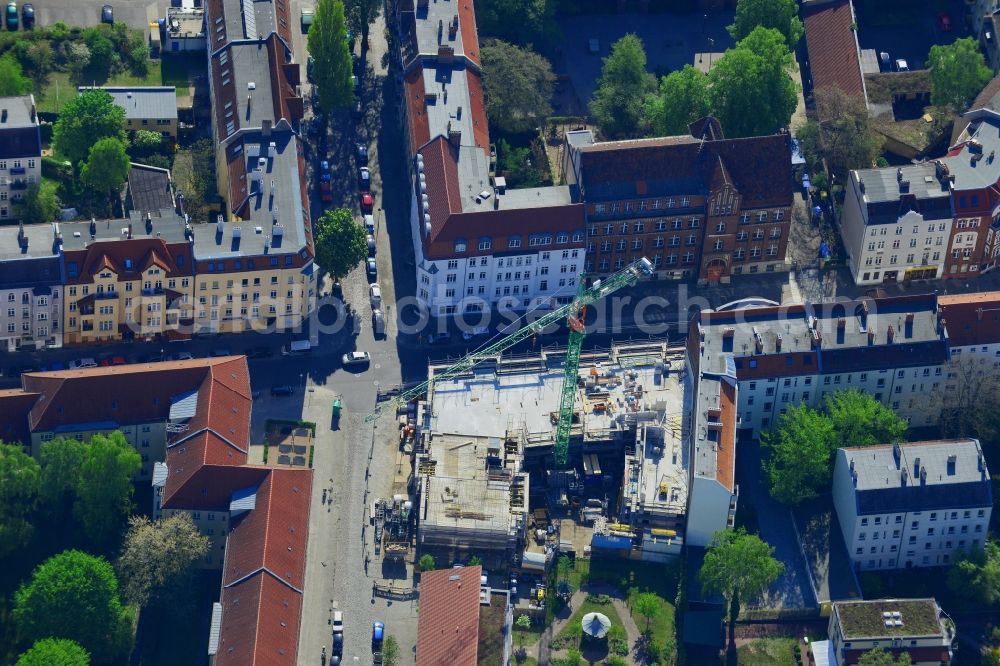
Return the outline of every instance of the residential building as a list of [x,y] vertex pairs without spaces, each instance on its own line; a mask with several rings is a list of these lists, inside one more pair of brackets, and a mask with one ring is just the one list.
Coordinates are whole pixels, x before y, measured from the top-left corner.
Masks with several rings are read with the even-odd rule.
[[800,14],[804,24],[812,91],[819,91],[825,88],[838,88],[847,95],[859,98],[867,107],[868,101],[866,87],[861,65],[860,49],[857,37],[857,20],[852,0],[803,0]]
[[3,351],[11,351],[60,347],[63,342],[63,279],[60,260],[51,229],[46,226],[42,230],[48,232],[48,238],[32,244],[28,239],[33,235],[23,225],[0,227],[0,339]]
[[[176,88],[172,86],[154,86],[116,87],[106,86],[97,88],[106,91],[112,96],[115,105],[125,110],[125,131],[130,132],[142,130],[160,133],[164,137],[176,142],[178,127],[178,118],[176,96]],[[91,88],[87,86],[78,87],[79,93]]]
[[412,179],[411,223],[416,265],[417,298],[436,317],[497,308],[520,310],[537,305],[567,302],[576,292],[578,275],[583,264],[584,232],[582,204],[574,203],[568,186],[516,189],[507,188],[505,178],[495,175],[486,115],[473,4],[406,0],[396,3],[401,47],[397,55],[403,74],[403,108],[409,172]]
[[916,426],[933,425],[938,415],[926,405],[925,395],[943,389],[945,365],[950,357],[947,328],[938,316],[936,295],[930,294],[787,306],[757,305],[721,311],[703,310],[692,318],[688,338],[689,357],[700,356],[700,366],[736,379],[737,429],[753,436],[774,426],[790,405],[805,404],[819,409],[828,393],[853,387],[868,393]]
[[947,324],[949,335],[949,343],[953,359],[972,358],[985,370],[995,373],[1000,372],[1000,305],[1000,295],[996,292],[980,292],[964,294],[946,294],[937,296],[940,316]]
[[652,260],[658,278],[697,279],[699,283],[729,282],[734,275],[788,270],[785,261],[793,197],[790,136],[786,134],[727,140],[715,118],[706,118],[690,125],[690,135],[595,143],[589,133],[576,133],[567,144],[564,179],[578,190],[586,209],[587,238],[585,272],[603,274],[617,271],[643,255]]
[[982,548],[986,541],[993,500],[990,478],[979,442],[973,439],[884,444],[868,447],[842,448],[837,451],[833,479],[833,500],[843,537],[853,565],[860,571],[946,565],[958,555]]
[[419,605],[420,609],[415,657],[417,666],[466,665],[476,664],[478,660],[480,605],[480,577],[483,572],[480,565],[443,569],[421,573]]
[[134,163],[131,164],[126,184],[125,199],[125,210],[129,212],[135,211],[142,217],[159,215],[161,210],[175,208],[174,193],[169,169]]
[[204,8],[200,6],[180,7],[169,6],[166,10],[165,25],[165,33],[166,39],[163,50],[167,53],[175,53],[187,51],[204,51],[207,47]]
[[41,155],[42,145],[39,122],[33,95],[14,97],[0,97],[0,222],[17,217],[16,205],[23,199],[29,186],[41,182]]
[[895,659],[907,653],[913,666],[946,666],[951,663],[952,655],[951,645],[955,638],[954,624],[944,613],[934,599],[882,599],[865,601],[833,601],[828,628],[828,640],[814,642],[812,646],[813,657],[817,666],[851,666],[858,664],[863,654],[874,649],[882,649]]
[[984,108],[965,114],[962,120],[969,123],[946,156],[932,162],[908,166],[851,171],[842,218],[841,229],[851,271],[857,285],[940,277],[966,279],[996,265],[1000,255],[1000,222],[993,212],[1000,200],[996,187],[1000,179],[1000,162],[996,162],[996,151],[1000,146],[1000,113]]

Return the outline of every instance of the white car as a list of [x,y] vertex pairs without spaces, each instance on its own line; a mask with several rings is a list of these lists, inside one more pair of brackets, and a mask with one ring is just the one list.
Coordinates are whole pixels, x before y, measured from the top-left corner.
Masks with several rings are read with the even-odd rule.
[[333,615],[332,628],[332,632],[335,634],[339,633],[343,633],[344,629],[343,616],[343,611],[335,611]]
[[72,369],[95,368],[99,366],[93,358],[81,358],[83,359],[73,360],[69,362],[69,368]]
[[186,351],[182,351],[175,354],[173,358],[178,361],[185,360],[191,360],[194,358],[192,354]]
[[370,364],[370,355],[366,352],[355,351],[342,355],[342,364],[346,367],[365,365]]
[[374,216],[371,214],[364,214],[364,223],[367,232],[374,235],[375,229]]
[[373,309],[378,309],[381,305],[381,292],[380,288],[378,284],[372,284],[369,289],[370,301],[371,305]]

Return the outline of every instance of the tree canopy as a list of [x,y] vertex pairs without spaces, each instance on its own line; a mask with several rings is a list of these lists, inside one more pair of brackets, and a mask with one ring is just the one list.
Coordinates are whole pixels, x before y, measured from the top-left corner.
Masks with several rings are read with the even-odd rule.
[[104,90],[96,89],[88,89],[83,91],[64,105],[53,128],[53,141],[58,152],[66,157],[76,166],[90,154],[91,147],[103,138],[112,137],[124,141],[125,137],[124,130],[125,110],[114,105],[112,96]]
[[133,490],[132,477],[141,467],[141,456],[125,439],[121,432],[115,431],[108,435],[95,435],[87,444],[76,487],[77,499],[74,510],[88,537],[93,543],[105,546],[118,543],[126,519],[130,513]]
[[345,23],[344,5],[341,0],[317,0],[313,20],[308,33],[308,50],[314,59],[313,76],[318,89],[319,105],[323,111],[328,112],[334,109],[350,106],[353,101],[352,72],[352,64]]
[[904,651],[899,657],[897,661],[892,655],[879,648],[864,652],[858,662],[858,666],[910,666],[911,662],[910,655]]
[[130,161],[123,141],[116,137],[107,137],[96,141],[90,149],[88,159],[81,169],[80,176],[83,183],[97,192],[106,193],[113,197],[120,191],[128,175],[130,168]]
[[105,560],[77,550],[69,550],[51,557],[36,568],[30,580],[23,583],[14,596],[13,616],[21,635],[28,640],[38,640],[51,637],[71,639],[87,650],[98,663],[113,663],[127,655],[131,647],[132,637],[131,627],[133,614],[129,608],[123,606],[119,597],[118,583],[111,565]]
[[991,539],[987,541],[984,548],[971,551],[960,556],[948,571],[947,578],[948,586],[956,595],[987,606],[993,606],[1000,602],[1000,544]]
[[316,260],[319,265],[337,280],[344,277],[367,257],[368,249],[365,229],[355,219],[352,211],[342,208],[325,211],[316,223],[315,244]]
[[123,594],[129,603],[142,607],[153,601],[169,601],[176,590],[186,588],[196,565],[209,551],[209,539],[200,533],[188,513],[179,513],[155,522],[144,516],[133,516],[129,521],[129,527],[117,566],[121,581]]
[[550,103],[555,79],[550,62],[527,47],[522,47],[497,39],[488,39],[481,45],[480,54],[482,64],[487,113],[490,123],[503,131],[514,133],[533,129],[553,112]]
[[627,34],[612,45],[611,54],[603,60],[602,72],[590,104],[590,109],[604,135],[609,138],[625,138],[638,136],[645,120],[647,96],[656,89],[655,79],[646,69],[647,60],[642,41],[635,34]]
[[47,638],[38,641],[26,652],[19,656],[15,666],[90,666],[90,657],[86,650],[74,641],[65,639]]
[[5,556],[27,545],[34,532],[32,517],[37,501],[41,479],[41,471],[36,461],[24,453],[20,445],[0,443],[0,557]]
[[896,415],[894,411],[875,399],[869,394],[856,389],[848,389],[829,394],[825,397],[826,411],[835,430],[838,447],[853,446],[867,446],[891,443],[904,439],[908,430],[908,423]]
[[658,93],[650,97],[648,113],[650,123],[655,134],[669,136],[688,134],[688,125],[701,118],[710,115],[711,109],[708,75],[690,65],[685,65],[683,69],[674,71],[661,79]]
[[554,41],[559,36],[555,18],[557,0],[480,0],[475,3],[477,23],[480,35],[499,38],[515,44],[540,48]]
[[382,5],[381,0],[344,0],[344,7],[348,28],[355,34],[360,34],[362,38],[362,42],[367,43],[370,25],[378,18]]
[[80,473],[86,453],[86,444],[73,438],[59,438],[42,444],[39,453],[42,477],[40,493],[45,509],[54,521],[61,522],[69,516],[76,497],[76,490]]
[[[825,158],[829,170],[839,178],[846,179],[846,174],[852,169],[871,168],[881,153],[885,138],[872,125],[869,113],[862,100],[855,96],[848,95],[835,86],[817,90],[813,93],[819,121],[810,120],[796,132],[807,158]],[[812,165],[814,172],[819,165]]]
[[645,592],[637,595],[633,603],[635,610],[644,617],[646,622],[645,631],[648,635],[652,619],[658,616],[661,611],[661,603],[659,598],[655,593],[649,592]]
[[44,180],[39,184],[31,185],[28,189],[22,205],[21,217],[25,224],[38,224],[52,222],[58,217],[60,210],[58,199],[56,194],[58,187],[56,183],[49,180]]
[[931,46],[928,60],[931,82],[931,100],[933,104],[941,106],[950,106],[961,112],[991,79],[992,74],[974,38],[969,37],[958,39],[951,44]]
[[787,125],[797,105],[797,86],[788,73],[794,62],[783,36],[778,30],[758,26],[720,59],[710,72],[712,106],[716,116],[721,122],[727,137],[743,137],[773,134]]
[[727,28],[734,41],[739,42],[747,36],[757,27],[772,28],[778,30],[783,36],[789,49],[793,49],[804,33],[804,26],[798,15],[798,3],[794,0],[738,0],[734,23]]
[[21,66],[12,54],[7,53],[0,58],[0,97],[17,96],[28,94],[32,88],[32,81],[24,75]]

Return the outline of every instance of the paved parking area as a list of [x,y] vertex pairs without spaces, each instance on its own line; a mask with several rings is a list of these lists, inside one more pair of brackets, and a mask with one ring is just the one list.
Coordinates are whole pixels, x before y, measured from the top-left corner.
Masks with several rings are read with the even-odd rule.
[[[917,2],[914,7],[911,22],[900,25],[879,26],[866,21],[866,13],[859,7],[858,12],[858,38],[861,49],[873,49],[877,52],[888,52],[893,63],[896,59],[905,59],[911,70],[924,67],[932,45],[952,43],[957,38],[969,36],[964,17],[964,6],[960,0],[946,0],[942,2]],[[952,32],[941,32],[937,25],[938,5],[944,6],[951,19]]]
[[165,10],[169,3],[165,0],[154,2],[147,0],[32,0],[36,14],[36,25],[41,26],[48,26],[60,20],[70,26],[92,26],[100,23],[101,9],[104,4],[110,4],[113,8],[115,21],[121,21],[136,29],[146,29],[150,21],[165,16]]

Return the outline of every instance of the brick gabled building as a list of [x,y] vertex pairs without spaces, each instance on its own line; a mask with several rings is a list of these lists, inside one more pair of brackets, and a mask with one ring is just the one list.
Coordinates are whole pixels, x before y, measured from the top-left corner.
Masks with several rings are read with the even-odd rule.
[[790,136],[786,134],[726,140],[718,121],[708,117],[690,125],[690,135],[597,143],[588,131],[569,136],[563,178],[578,189],[579,196],[585,203],[587,230],[586,272],[603,274],[615,271],[645,255],[653,262],[658,278],[696,279],[701,283],[728,282],[733,275],[787,270],[785,257],[793,197]]

